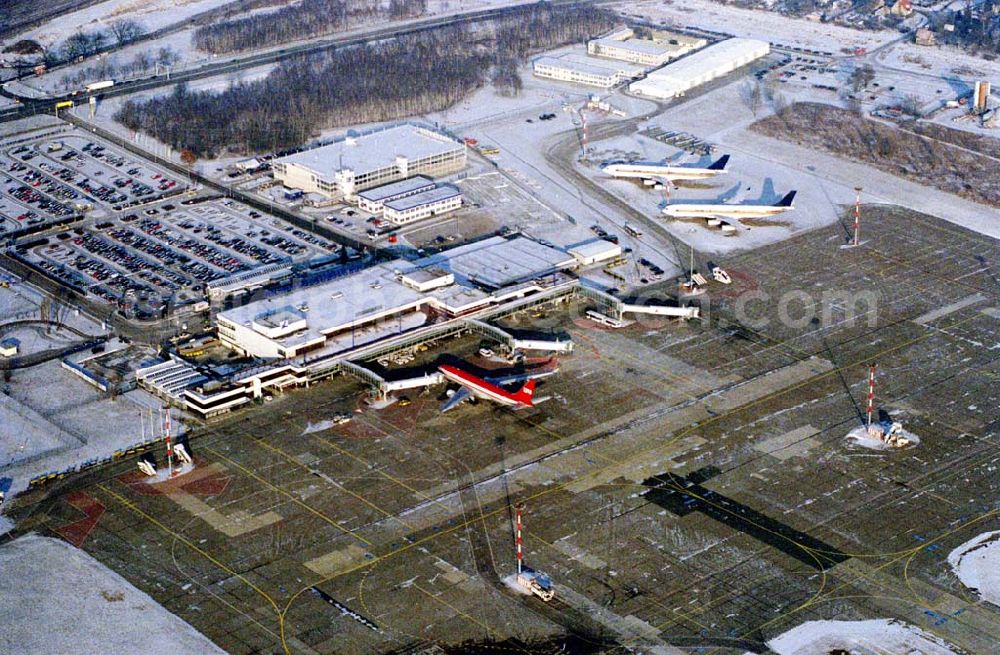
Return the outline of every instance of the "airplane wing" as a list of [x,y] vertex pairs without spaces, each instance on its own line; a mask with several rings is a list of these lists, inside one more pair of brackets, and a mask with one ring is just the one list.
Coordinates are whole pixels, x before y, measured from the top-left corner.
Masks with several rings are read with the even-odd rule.
[[453,409],[463,402],[471,397],[471,394],[468,388],[462,386],[444,403],[440,410],[442,414]]
[[517,373],[504,376],[499,376],[485,377],[484,379],[494,385],[501,386],[512,385],[516,383],[523,383],[530,379],[537,379],[553,375],[558,372],[558,368],[538,370],[533,372]]

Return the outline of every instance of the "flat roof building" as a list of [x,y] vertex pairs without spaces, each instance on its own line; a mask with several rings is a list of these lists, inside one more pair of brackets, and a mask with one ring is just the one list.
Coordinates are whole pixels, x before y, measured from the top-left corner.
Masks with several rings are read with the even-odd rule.
[[308,193],[319,193],[329,198],[352,200],[361,191],[418,175],[444,176],[466,167],[467,157],[465,144],[440,133],[410,124],[406,124],[355,137],[348,137],[340,141],[280,158],[272,162],[274,178],[290,188],[300,189]]
[[706,45],[707,40],[666,32],[654,32],[654,39],[636,38],[633,30],[625,26],[601,37],[588,41],[587,50],[590,55],[620,60],[648,67],[657,67]]
[[622,249],[620,245],[601,239],[596,239],[569,247],[567,250],[578,262],[582,266],[587,266],[606,261],[612,261],[622,256]]
[[728,73],[755,60],[765,56],[771,51],[768,42],[742,38],[732,38],[715,44],[648,74],[646,78],[629,84],[629,91],[635,95],[660,99],[667,99],[683,95],[689,90]]
[[386,220],[396,225],[403,225],[419,220],[443,214],[458,209],[462,206],[463,198],[459,190],[450,186],[437,186],[413,194],[387,201],[384,205],[384,216]]
[[573,53],[567,53],[562,55],[537,57],[532,63],[533,74],[539,77],[604,88],[610,88],[641,76],[646,69],[639,65],[605,60],[592,57],[581,56]]
[[535,292],[543,288],[533,280],[574,267],[577,263],[574,257],[562,251],[523,237],[509,238],[493,237],[412,262],[397,260],[377,265],[352,275],[312,287],[301,288],[286,295],[259,301],[221,312],[215,317],[219,338],[224,344],[249,356],[265,358],[288,359],[343,351],[424,325],[428,310],[447,316],[459,316],[493,304]]
[[370,213],[378,215],[382,213],[386,202],[395,200],[435,188],[436,184],[428,178],[421,176],[416,176],[410,178],[362,191],[357,194],[359,208]]

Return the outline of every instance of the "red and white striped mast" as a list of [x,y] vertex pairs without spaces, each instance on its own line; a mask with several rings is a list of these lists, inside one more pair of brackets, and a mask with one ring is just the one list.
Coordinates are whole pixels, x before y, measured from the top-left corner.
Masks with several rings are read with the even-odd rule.
[[870,429],[871,426],[873,410],[874,389],[875,381],[875,372],[876,366],[874,363],[870,365],[869,372],[868,398],[867,413],[867,425]]
[[522,571],[523,554],[522,549],[522,515],[524,504],[520,504],[515,507],[516,513],[516,549],[517,573],[520,577]]
[[171,441],[171,427],[169,407],[166,409],[165,420],[165,440],[167,452],[168,464],[168,476],[173,478],[176,474],[173,467],[173,451]]
[[856,200],[854,208],[854,237],[853,244],[856,248],[859,244],[860,218],[860,195],[863,187],[855,187],[856,195]]

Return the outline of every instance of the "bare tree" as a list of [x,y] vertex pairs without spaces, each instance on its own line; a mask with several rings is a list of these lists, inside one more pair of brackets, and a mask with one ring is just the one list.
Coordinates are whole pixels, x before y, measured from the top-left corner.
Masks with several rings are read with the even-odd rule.
[[783,117],[785,113],[789,108],[789,104],[784,95],[780,93],[776,93],[773,98],[772,103],[772,107],[776,115],[780,117]]
[[911,116],[919,118],[921,114],[920,107],[921,109],[921,102],[919,97],[915,94],[909,94],[904,97],[900,104],[900,107],[903,112]]
[[[561,8],[538,4],[522,6],[474,30],[458,26],[447,26],[387,41],[343,48],[285,60],[262,79],[232,83],[224,91],[190,91],[179,84],[171,95],[125,103],[115,117],[131,129],[145,132],[178,149],[186,147],[199,157],[212,156],[227,150],[234,153],[272,152],[299,145],[325,129],[359,123],[388,121],[447,109],[490,81],[503,93],[519,93],[522,84],[516,68],[531,54],[579,42],[612,28],[616,17],[606,10],[587,5]],[[365,11],[378,11],[378,4],[371,4]]]
[[855,68],[850,77],[851,86],[854,92],[856,93],[867,87],[875,79],[875,72],[871,64],[866,63]]
[[70,60],[91,55],[95,53],[103,46],[107,39],[107,34],[101,31],[87,32],[87,34],[80,29],[64,41],[61,48],[63,57]]
[[746,79],[739,89],[740,95],[744,103],[751,112],[754,118],[756,117],[762,101],[762,87],[759,81],[755,83]]
[[111,22],[108,27],[118,46],[123,46],[136,40],[146,32],[145,28],[138,22],[132,19],[120,18]]

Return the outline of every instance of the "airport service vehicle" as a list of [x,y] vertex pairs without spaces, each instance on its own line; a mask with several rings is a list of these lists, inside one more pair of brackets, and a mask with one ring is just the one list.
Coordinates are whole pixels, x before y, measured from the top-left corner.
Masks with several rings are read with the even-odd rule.
[[585,313],[589,319],[596,323],[613,328],[620,328],[625,327],[631,324],[631,321],[628,321],[614,318],[593,310],[589,310]]
[[664,215],[671,217],[692,217],[711,218],[720,216],[733,217],[764,217],[776,215],[794,209],[793,201],[797,191],[791,191],[774,204],[698,204],[692,203],[667,205],[662,211]]
[[517,583],[545,602],[551,601],[554,596],[554,591],[550,577],[543,573],[524,568],[517,576]]
[[[447,412],[466,400],[474,398],[489,400],[500,405],[520,409],[534,406],[533,397],[537,378],[556,372],[551,370],[538,374],[522,374],[498,378],[481,378],[469,372],[450,365],[441,365],[438,369],[445,379],[459,385],[460,389],[454,393],[442,407],[441,412]],[[501,385],[515,383],[523,380],[523,385],[515,392],[509,391]]]
[[631,236],[635,238],[641,237],[643,233],[639,228],[633,226],[626,222],[623,227],[624,231]]
[[712,268],[712,274],[714,279],[719,282],[723,284],[731,284],[732,280],[729,274],[723,269],[720,267],[716,266]]
[[674,165],[658,162],[613,162],[601,166],[601,171],[608,175],[618,178],[629,178],[642,179],[643,183],[652,186],[659,180],[690,180],[710,178],[725,173],[725,168],[730,158],[729,154],[725,155],[707,167],[698,167],[679,165]]

